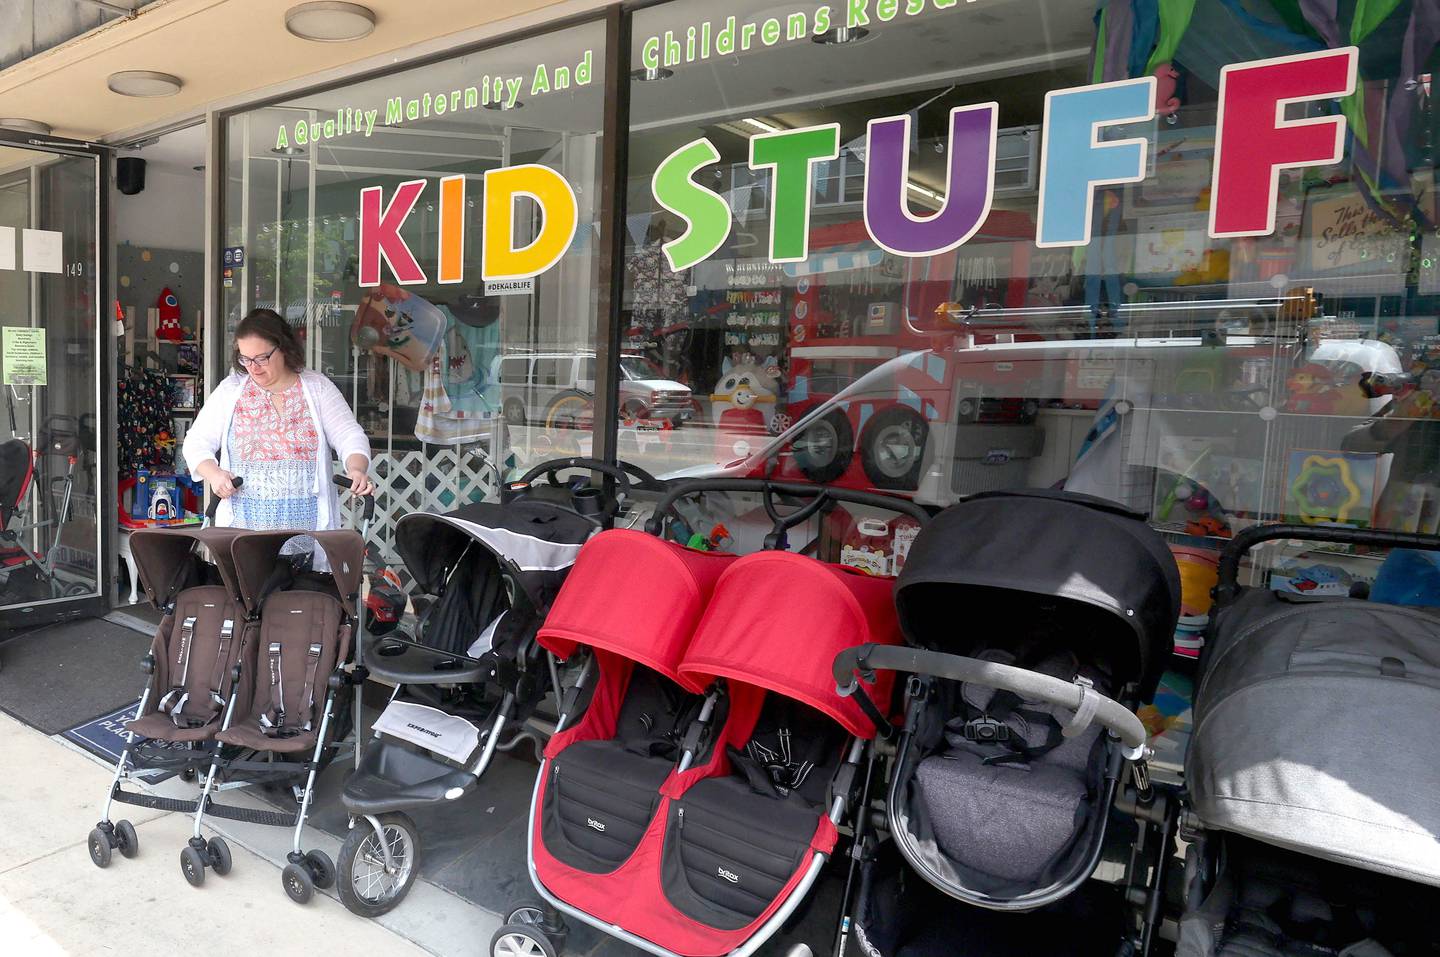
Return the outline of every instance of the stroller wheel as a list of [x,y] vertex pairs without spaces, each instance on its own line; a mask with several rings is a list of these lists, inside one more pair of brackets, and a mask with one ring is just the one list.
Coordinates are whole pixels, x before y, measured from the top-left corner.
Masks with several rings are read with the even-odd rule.
[[335,885],[336,879],[336,870],[334,864],[327,854],[319,850],[314,850],[306,853],[305,859],[316,888],[327,889]]
[[187,882],[194,887],[199,887],[204,883],[206,862],[203,856],[195,847],[187,845],[181,852],[181,868]]
[[386,871],[384,850],[375,831],[367,821],[360,820],[348,833],[340,851],[338,893],[343,905],[354,914],[371,918],[387,913],[403,900],[411,888],[418,869],[418,835],[413,821],[404,813],[390,813],[378,817],[393,867]]
[[88,850],[93,863],[98,867],[103,868],[108,867],[111,861],[112,851],[108,835],[101,828],[97,827],[90,832],[88,840]]
[[207,852],[210,866],[218,876],[226,876],[230,871],[233,863],[231,852],[226,841],[218,836],[209,840],[207,844]]
[[282,880],[286,894],[294,901],[301,904],[308,903],[314,895],[315,885],[307,869],[295,863],[291,863],[286,865],[282,873]]
[[497,930],[491,941],[491,957],[557,957],[558,952],[548,936],[533,926],[521,924],[506,924]]
[[123,819],[116,823],[115,830],[118,841],[118,849],[124,858],[133,858],[138,854],[139,846],[138,836],[131,822]]
[[546,912],[543,904],[538,901],[526,899],[510,907],[506,914],[504,923],[537,926],[545,925]]

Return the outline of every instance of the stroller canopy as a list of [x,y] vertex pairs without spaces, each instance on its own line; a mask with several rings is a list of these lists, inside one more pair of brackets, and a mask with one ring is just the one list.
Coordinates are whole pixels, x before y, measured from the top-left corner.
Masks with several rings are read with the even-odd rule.
[[396,524],[395,547],[418,585],[425,593],[440,594],[454,567],[472,548],[482,549],[493,565],[503,560],[514,572],[515,583],[524,590],[538,611],[545,612],[595,525],[573,513],[542,502],[519,501],[508,504],[476,503],[445,514],[413,513],[402,516]]
[[231,542],[246,530],[235,528],[176,528],[139,529],[131,533],[131,547],[139,578],[149,600],[157,607],[167,605],[179,590],[197,583],[190,580],[190,573],[194,568],[193,550],[197,543],[207,548],[230,595],[239,603],[241,596],[231,557]]
[[964,653],[973,644],[992,639],[997,630],[1043,637],[1046,629],[1064,631],[1057,639],[1070,642],[1097,642],[1117,669],[1116,685],[1138,681],[1142,700],[1151,700],[1169,652],[1180,609],[1180,582],[1175,560],[1161,536],[1148,526],[1140,514],[1103,499],[1073,493],[1030,490],[978,494],[945,510],[918,534],[900,577],[895,597],[901,624],[912,643],[937,650]]
[[611,651],[643,664],[680,684],[685,682],[677,675],[681,657],[699,622],[722,571],[737,561],[734,555],[697,551],[634,530],[616,529],[601,532],[586,544],[540,632],[541,645],[566,659],[582,644]]
[[291,583],[284,577],[274,578],[285,573],[281,550],[285,543],[297,537],[313,538],[320,550],[324,552],[330,564],[329,577],[343,608],[352,616],[357,613],[358,590],[363,573],[364,543],[357,531],[342,530],[309,532],[296,530],[262,531],[237,530],[237,534],[229,546],[242,605],[250,612],[256,611],[276,584],[288,588]]
[[[870,739],[877,731],[853,698],[839,697],[830,664],[842,650],[865,643],[900,644],[901,638],[892,600],[893,581],[790,553],[762,551],[737,560],[721,577],[709,608],[685,654],[680,668],[681,682],[698,693],[717,677],[751,684],[790,697],[827,714],[855,735]],[[889,706],[892,673],[887,672],[864,689],[883,710]]]
[[32,479],[33,460],[29,446],[18,438],[0,442],[0,529],[4,528],[18,509]]

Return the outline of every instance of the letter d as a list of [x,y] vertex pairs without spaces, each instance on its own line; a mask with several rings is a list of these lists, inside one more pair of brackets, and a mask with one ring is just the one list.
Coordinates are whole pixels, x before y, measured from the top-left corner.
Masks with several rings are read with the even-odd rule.
[[[482,249],[482,277],[488,281],[522,279],[538,275],[552,267],[570,246],[578,227],[578,203],[572,187],[559,173],[542,165],[526,164],[490,170],[485,173],[485,213]],[[540,208],[543,219],[539,233],[526,247],[514,247],[515,223],[515,200],[522,195],[534,200]]]

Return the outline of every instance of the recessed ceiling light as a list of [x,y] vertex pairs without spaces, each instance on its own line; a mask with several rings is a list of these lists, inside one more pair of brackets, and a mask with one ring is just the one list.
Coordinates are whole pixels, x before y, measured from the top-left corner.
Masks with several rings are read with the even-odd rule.
[[658,67],[648,68],[632,71],[630,75],[631,79],[640,82],[663,80],[674,75],[674,71],[664,67]]
[[359,4],[334,0],[318,0],[311,2],[303,3],[288,10],[285,15],[285,25],[288,32],[301,39],[319,42],[343,42],[357,40],[367,36],[375,29],[376,15],[372,10]]
[[21,132],[42,135],[50,135],[53,127],[42,122],[30,119],[20,118],[0,118],[0,128]]
[[110,75],[106,83],[110,90],[120,95],[132,97],[161,97],[174,95],[182,89],[184,83],[174,75],[150,71],[122,71]]
[[820,44],[835,45],[858,42],[870,35],[870,31],[862,27],[839,26],[820,34],[812,36],[812,41]]

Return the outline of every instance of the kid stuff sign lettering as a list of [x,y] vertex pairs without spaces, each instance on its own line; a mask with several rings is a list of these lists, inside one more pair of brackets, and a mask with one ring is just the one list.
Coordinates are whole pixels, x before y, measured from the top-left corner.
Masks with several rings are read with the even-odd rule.
[[[1286,105],[1348,96],[1356,87],[1358,49],[1350,47],[1229,65],[1221,70],[1208,229],[1211,238],[1261,236],[1273,233],[1280,170],[1340,162],[1347,122],[1342,115],[1285,120]],[[1045,100],[1035,244],[1043,248],[1084,246],[1090,242],[1095,189],[1144,180],[1148,145],[1144,138],[1103,139],[1106,130],[1155,118],[1156,78],[1150,77],[1050,91]],[[917,216],[908,204],[910,116],[879,117],[868,122],[863,208],[866,231],[878,246],[897,256],[926,258],[967,243],[988,217],[993,196],[999,105],[993,102],[952,109],[949,120],[947,183],[940,210]],[[526,279],[550,270],[570,246],[578,227],[578,205],[573,188],[560,174],[544,166],[528,164],[490,170],[485,175],[481,269],[485,282]],[[816,163],[837,159],[841,147],[838,123],[757,134],[749,142],[749,165],[771,177],[768,258],[773,264],[806,260]],[[685,231],[662,247],[670,267],[678,272],[706,260],[725,244],[733,224],[726,199],[695,180],[701,169],[720,161],[720,152],[706,136],[675,149],[654,171],[651,190],[657,203],[684,221]],[[383,260],[401,286],[425,283],[428,277],[399,233],[428,186],[424,179],[401,183],[386,203],[381,186],[361,190],[360,285],[380,284]],[[439,180],[438,283],[463,282],[466,178],[457,175]],[[513,241],[519,199],[535,202],[543,222],[533,240],[518,248]]]

